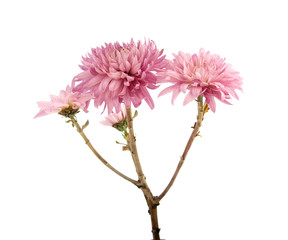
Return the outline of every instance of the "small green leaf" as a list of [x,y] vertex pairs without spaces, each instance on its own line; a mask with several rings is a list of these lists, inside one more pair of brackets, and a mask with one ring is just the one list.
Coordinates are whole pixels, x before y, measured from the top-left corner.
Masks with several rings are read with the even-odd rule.
[[116,141],[115,141],[117,144],[122,145],[126,145],[126,144]]

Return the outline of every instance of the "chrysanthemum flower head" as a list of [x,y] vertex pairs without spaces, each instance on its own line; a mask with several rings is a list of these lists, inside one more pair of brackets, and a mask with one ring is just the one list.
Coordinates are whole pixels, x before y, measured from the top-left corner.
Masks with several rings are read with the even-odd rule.
[[78,91],[84,93],[88,92],[93,93],[95,106],[98,107],[104,103],[108,110],[110,114],[114,108],[117,113],[121,108],[121,103],[125,104],[126,108],[130,107],[131,103],[137,108],[144,99],[152,110],[155,105],[147,89],[153,89],[157,88],[157,78],[155,74],[166,66],[165,55],[161,57],[163,50],[159,51],[153,41],[141,42],[136,43],[132,40],[128,43],[123,43],[122,45],[117,42],[113,44],[111,43],[104,46],[95,48],[83,58],[80,68],[84,71],[74,77],[72,85],[74,91]]
[[235,91],[236,89],[241,90],[242,80],[237,71],[233,70],[230,64],[225,63],[225,60],[218,55],[211,55],[210,52],[205,52],[204,49],[200,49],[199,54],[191,55],[187,53],[179,52],[178,55],[174,54],[174,59],[170,63],[166,70],[158,74],[161,78],[158,82],[167,83],[172,83],[173,85],[163,90],[159,95],[160,96],[164,95],[170,92],[173,92],[172,97],[172,104],[181,91],[184,93],[188,92],[184,100],[184,105],[196,99],[199,95],[203,95],[207,104],[214,113],[216,109],[215,97],[223,103],[230,104],[227,100],[231,99],[231,96],[238,99],[237,93]]
[[[127,142],[128,144],[129,134],[127,130],[128,126],[126,116],[126,108],[124,103],[122,103],[121,106],[120,112],[116,113],[113,112],[109,114],[108,115],[104,120],[100,122],[104,125],[111,126],[121,132],[123,137]],[[124,144],[123,149],[123,150],[127,150],[129,149],[128,145]],[[120,143],[116,141],[116,143],[121,144],[123,143]]]
[[[116,113],[113,112],[109,114],[104,118],[106,119],[100,122],[103,124],[103,125],[115,127],[117,129],[121,131],[123,131],[123,127],[127,128],[126,117],[126,109],[124,104],[121,104],[121,107],[120,112]],[[124,125],[126,126],[123,126]]]
[[87,109],[89,103],[93,96],[89,93],[85,93],[73,92],[71,91],[71,87],[68,85],[65,90],[61,90],[59,96],[51,95],[50,94],[51,101],[42,101],[38,102],[38,107],[40,107],[41,108],[39,112],[34,118],[35,118],[47,115],[53,113],[58,113],[67,117],[68,117],[69,114],[74,114],[80,109],[85,110],[83,111],[88,112]]

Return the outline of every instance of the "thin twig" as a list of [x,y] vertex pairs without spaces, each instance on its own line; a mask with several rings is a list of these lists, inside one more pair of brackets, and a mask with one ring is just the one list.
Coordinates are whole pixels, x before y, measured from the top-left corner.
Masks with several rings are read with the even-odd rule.
[[132,183],[138,187],[142,186],[141,185],[138,181],[134,180],[123,174],[109,164],[96,150],[90,142],[86,135],[85,134],[83,130],[83,127],[81,128],[74,116],[70,118],[74,126],[76,126],[76,128],[79,133],[82,137],[87,145],[100,161],[107,167],[118,175],[125,179],[126,180]]
[[[203,97],[204,96],[200,95],[197,100],[198,104],[198,111],[197,120],[193,128],[193,131],[187,143],[183,153],[180,159],[176,169],[170,181],[167,186],[164,190],[155,200],[156,203],[159,203],[161,199],[165,196],[172,186],[183,164],[185,160],[189,150],[196,136],[197,137],[199,134],[199,130],[201,126],[203,119],[204,114]],[[206,104],[205,102],[205,106],[206,108]]]

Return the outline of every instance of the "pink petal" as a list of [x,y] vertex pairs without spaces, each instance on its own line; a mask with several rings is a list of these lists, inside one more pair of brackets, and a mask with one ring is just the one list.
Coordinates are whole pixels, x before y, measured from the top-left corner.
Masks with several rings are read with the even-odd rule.
[[200,87],[192,87],[187,95],[184,100],[184,103],[183,104],[185,105],[190,102],[196,99],[200,94],[202,90],[202,88]]
[[118,87],[119,89],[121,85],[122,87],[123,81],[119,79],[115,79],[117,80],[112,80],[109,85],[109,89],[110,91],[114,91],[118,89]]
[[153,109],[155,107],[153,99],[152,99],[150,94],[149,93],[146,88],[141,88],[141,90],[144,96],[145,96],[144,99],[147,103],[150,108]]
[[215,100],[213,96],[205,96],[206,98],[206,103],[207,103],[209,107],[212,111],[213,112],[215,113],[216,109],[216,104]]
[[99,86],[99,88],[103,91],[105,91],[107,87],[111,80],[111,78],[107,76],[108,77],[103,78]]
[[180,92],[180,88],[178,87],[174,89],[172,95],[172,100],[171,101],[173,105],[174,103],[174,102],[178,96]]
[[159,97],[167,94],[171,92],[172,92],[175,87],[176,86],[170,86],[160,92],[158,96]]

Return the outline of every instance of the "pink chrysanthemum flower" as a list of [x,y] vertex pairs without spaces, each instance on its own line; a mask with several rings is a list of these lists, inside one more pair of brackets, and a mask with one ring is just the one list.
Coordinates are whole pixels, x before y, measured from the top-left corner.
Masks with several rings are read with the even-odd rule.
[[78,91],[84,93],[89,92],[93,93],[95,106],[98,107],[104,102],[108,109],[108,113],[111,113],[114,107],[117,113],[120,111],[122,101],[128,109],[132,103],[137,108],[144,99],[152,110],[155,105],[147,89],[154,89],[159,86],[156,86],[157,80],[155,73],[164,68],[166,64],[165,55],[161,57],[163,50],[159,51],[153,41],[141,43],[139,40],[137,44],[132,40],[128,43],[124,43],[121,45],[117,42],[113,44],[111,43],[104,46],[92,49],[92,52],[87,54],[87,57],[83,57],[81,68],[84,71],[73,78],[73,91]]
[[61,90],[59,96],[51,95],[50,94],[51,101],[42,101],[38,102],[38,107],[40,107],[41,108],[39,112],[34,118],[35,118],[47,115],[53,113],[59,113],[63,115],[71,113],[76,113],[78,109],[81,109],[88,113],[87,108],[89,104],[89,103],[93,96],[89,93],[85,93],[73,92],[71,91],[71,87],[68,85],[65,90]]
[[113,126],[122,122],[126,119],[126,109],[124,104],[122,104],[121,107],[120,112],[116,113],[113,112],[109,114],[109,115],[105,117],[105,120],[101,121],[102,124],[108,126]]
[[170,92],[173,92],[172,97],[172,105],[180,92],[184,93],[188,90],[189,91],[184,100],[184,105],[196,99],[199,95],[203,95],[207,104],[214,113],[216,109],[215,97],[223,103],[230,104],[227,100],[232,96],[238,99],[235,89],[241,90],[242,79],[239,75],[239,73],[232,69],[230,64],[225,63],[225,59],[221,59],[219,55],[211,55],[210,52],[205,52],[204,49],[200,49],[199,54],[192,55],[181,52],[178,55],[174,54],[174,59],[170,63],[166,71],[157,74],[163,78],[158,82],[166,83],[164,82],[172,83],[173,85],[163,90],[159,95],[160,96],[164,95]]

